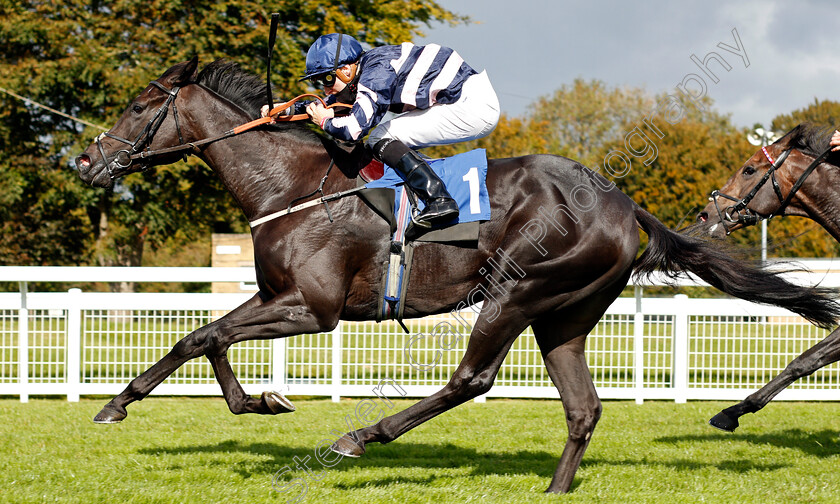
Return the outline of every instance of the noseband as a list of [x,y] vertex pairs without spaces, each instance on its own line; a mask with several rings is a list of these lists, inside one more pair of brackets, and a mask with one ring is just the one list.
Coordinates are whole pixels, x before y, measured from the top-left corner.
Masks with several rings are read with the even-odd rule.
[[[817,157],[813,161],[793,185],[787,196],[783,196],[780,186],[775,176],[775,172],[781,167],[790,152],[790,148],[786,150],[774,161],[764,146],[761,150],[772,166],[750,191],[747,195],[740,199],[723,193],[719,190],[712,191],[710,198],[714,203],[718,216],[728,236],[734,224],[741,224],[745,226],[753,225],[762,220],[768,220],[775,216],[781,216],[807,178],[813,171],[831,151],[831,146]],[[758,214],[747,207],[759,191],[768,180],[771,180],[774,191],[779,201],[780,205],[777,209],[765,217]],[[735,202],[735,204],[722,209],[719,203],[719,197]]]
[[[155,80],[149,84],[157,87],[168,95],[166,100],[161,106],[139,134],[133,141],[120,137],[109,132],[105,132],[98,136],[95,141],[102,157],[105,162],[110,178],[115,179],[128,173],[128,169],[135,159],[148,157],[149,153],[142,153],[143,149],[149,147],[154,137],[164,120],[171,104],[179,142],[183,145],[183,140],[179,123],[177,108],[174,102],[181,87],[174,87],[170,90]],[[128,145],[130,149],[119,150],[110,161],[105,154],[101,141],[104,136]]]

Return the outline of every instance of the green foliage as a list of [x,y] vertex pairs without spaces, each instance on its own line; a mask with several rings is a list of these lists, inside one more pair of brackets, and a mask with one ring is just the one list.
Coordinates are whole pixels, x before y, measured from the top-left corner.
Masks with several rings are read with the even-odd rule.
[[[648,132],[648,137],[655,143],[658,152],[654,160],[646,167],[642,158],[633,158],[632,167],[626,176],[615,180],[618,186],[637,202],[669,226],[687,225],[694,221],[694,216],[706,203],[706,196],[729,177],[730,173],[754,152],[754,148],[748,143],[745,133],[736,129],[728,120],[713,112],[690,115],[673,125],[663,120],[657,120],[656,125],[664,136],[660,139]],[[633,129],[633,123],[626,126],[628,132]],[[638,118],[635,123],[642,124]]]
[[[706,205],[708,193],[721,186],[757,149],[746,140],[747,131],[735,127],[728,117],[717,112],[711,99],[704,98],[703,108],[683,105],[672,110],[673,116],[668,116],[668,97],[664,92],[654,96],[639,88],[611,88],[601,81],[576,79],[572,84],[562,86],[552,94],[537,99],[525,116],[511,118],[503,115],[496,130],[486,138],[466,143],[429,149],[428,154],[435,156],[451,155],[470,148],[485,147],[490,157],[504,157],[535,153],[549,153],[567,156],[603,173],[605,156],[612,151],[622,151],[631,162],[628,172],[610,178],[633,199],[669,226],[682,227],[693,222],[696,212]],[[840,248],[825,232],[811,221],[800,218],[774,219],[769,225],[770,257],[824,257],[836,255]],[[840,103],[816,100],[810,107],[777,117],[772,128],[785,131],[804,121],[826,124],[840,124]],[[644,133],[655,148],[655,155],[631,156],[625,140],[636,128]],[[748,254],[758,258],[760,251],[760,228],[756,226],[731,235],[731,241],[748,247]],[[659,131],[661,137],[645,122],[652,123]],[[635,138],[634,148],[640,149],[639,137]]]
[[[387,2],[360,0],[337,3],[324,0],[293,0],[279,3],[260,0],[239,0],[230,2],[142,0],[105,2],[98,0],[12,1],[0,1],[0,87],[95,124],[112,125],[138,91],[172,65],[198,55],[205,64],[223,56],[260,75],[265,75],[270,12],[280,12],[272,80],[277,98],[299,94],[307,89],[296,80],[303,71],[306,49],[318,35],[337,30],[347,32],[370,44],[397,43],[420,35],[420,25],[441,21],[453,23],[466,21],[429,0],[403,0]],[[112,191],[86,188],[75,175],[71,160],[101,132],[0,92],[0,179],[5,189],[0,197],[0,264],[36,265],[42,264],[142,265],[144,252],[170,246],[175,251],[216,229],[245,231],[247,224],[218,179],[196,159],[125,177]]]
[[500,158],[521,156],[531,154],[551,152],[548,145],[547,136],[548,125],[543,122],[537,121],[529,117],[521,118],[508,116],[502,113],[499,123],[492,133],[483,138],[467,142],[437,146],[426,149],[424,153],[432,157],[445,157],[477,148],[483,148],[487,150],[488,157]]
[[[281,19],[275,50],[272,79],[277,100],[309,90],[296,79],[303,71],[306,48],[319,34],[342,30],[370,45],[401,42],[422,35],[421,26],[436,22],[461,23],[467,20],[428,0],[330,2],[326,0],[203,2],[64,0],[53,2],[2,0],[0,6],[0,87],[25,94],[38,102],[96,124],[112,125],[131,99],[146,84],[171,65],[197,54],[205,64],[223,56],[260,75],[265,74],[269,13],[279,11]],[[76,177],[71,160],[100,132],[0,92],[0,181],[5,189],[0,197],[0,264],[67,264],[140,265],[165,260],[173,264],[208,259],[187,246],[205,239],[212,229],[243,232],[248,226],[217,177],[195,158],[124,178],[112,191],[87,188]],[[625,138],[665,97],[638,88],[610,87],[601,81],[578,79],[535,101],[523,117],[502,116],[499,126],[489,137],[468,143],[429,149],[429,155],[444,156],[475,147],[485,147],[492,158],[538,153],[560,153],[597,169],[610,150],[625,149]],[[616,181],[631,197],[672,227],[692,220],[694,211],[705,204],[705,195],[722,184],[754,150],[727,118],[715,112],[709,99],[704,110],[689,107],[674,125],[653,117],[664,137],[650,135],[657,147],[656,160],[646,165],[633,157],[632,170]],[[770,237],[778,246],[775,255],[823,256],[837,254],[837,245],[820,230],[798,236],[814,226],[803,218],[771,222]],[[776,117],[771,127],[786,130],[805,120],[828,125],[840,125],[840,103],[816,99],[809,107]],[[733,236],[738,242],[756,244],[759,233],[756,228]]]
[[546,138],[550,152],[577,160],[588,166],[594,166],[600,164],[602,158],[597,155],[601,147],[620,143],[626,134],[625,125],[641,120],[653,106],[652,98],[643,90],[638,88],[609,88],[604,82],[597,80],[585,81],[579,78],[570,85],[563,85],[551,95],[539,98],[531,107],[531,119],[546,125]]
[[827,128],[831,128],[835,129],[840,127],[840,103],[830,100],[820,100],[815,98],[813,103],[804,108],[796,110],[788,114],[781,114],[775,117],[771,123],[771,129],[780,132],[786,132],[803,122],[810,122],[816,124],[823,125]]

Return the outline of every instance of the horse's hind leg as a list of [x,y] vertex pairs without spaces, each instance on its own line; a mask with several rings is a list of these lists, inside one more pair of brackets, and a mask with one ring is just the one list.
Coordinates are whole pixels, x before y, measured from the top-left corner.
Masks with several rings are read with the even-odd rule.
[[489,391],[493,384],[499,369],[513,342],[527,326],[527,322],[521,319],[518,313],[512,316],[500,315],[495,321],[488,322],[488,317],[482,314],[479,318],[471,333],[465,354],[449,382],[441,390],[400,412],[382,419],[375,425],[346,434],[332,445],[333,450],[346,456],[358,457],[365,452],[364,445],[371,442],[388,443],[413,428],[438,415],[454,407]]
[[535,336],[540,347],[549,376],[560,393],[565,413],[568,430],[568,438],[559,463],[547,492],[562,493],[568,492],[588,446],[602,410],[584,355],[585,338],[595,323],[575,324],[562,323],[556,318],[539,320],[532,325]]
[[759,411],[779,393],[799,378],[810,375],[819,369],[840,360],[840,327],[825,338],[789,363],[783,371],[764,386],[741,402],[722,411],[713,417],[709,423],[713,426],[722,430],[733,431],[739,426],[738,418],[747,413],[753,413]]

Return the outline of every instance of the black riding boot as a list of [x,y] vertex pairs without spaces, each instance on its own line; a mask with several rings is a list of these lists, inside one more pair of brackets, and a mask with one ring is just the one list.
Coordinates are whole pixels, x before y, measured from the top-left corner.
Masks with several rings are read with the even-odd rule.
[[380,160],[392,167],[396,171],[409,187],[425,203],[425,208],[414,220],[424,225],[448,221],[457,217],[459,212],[458,205],[445,188],[443,182],[420,155],[407,147],[399,141],[390,139],[380,141],[374,148],[375,153]]

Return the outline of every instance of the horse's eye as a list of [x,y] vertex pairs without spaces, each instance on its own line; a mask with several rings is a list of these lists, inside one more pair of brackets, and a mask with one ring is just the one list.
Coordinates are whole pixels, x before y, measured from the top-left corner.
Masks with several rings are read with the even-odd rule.
[[142,112],[143,111],[143,107],[142,106],[138,104],[134,104],[132,108],[132,110],[133,112],[138,114]]
[[753,174],[757,171],[756,170],[754,167],[750,166],[746,166],[743,171],[743,174],[748,176]]

